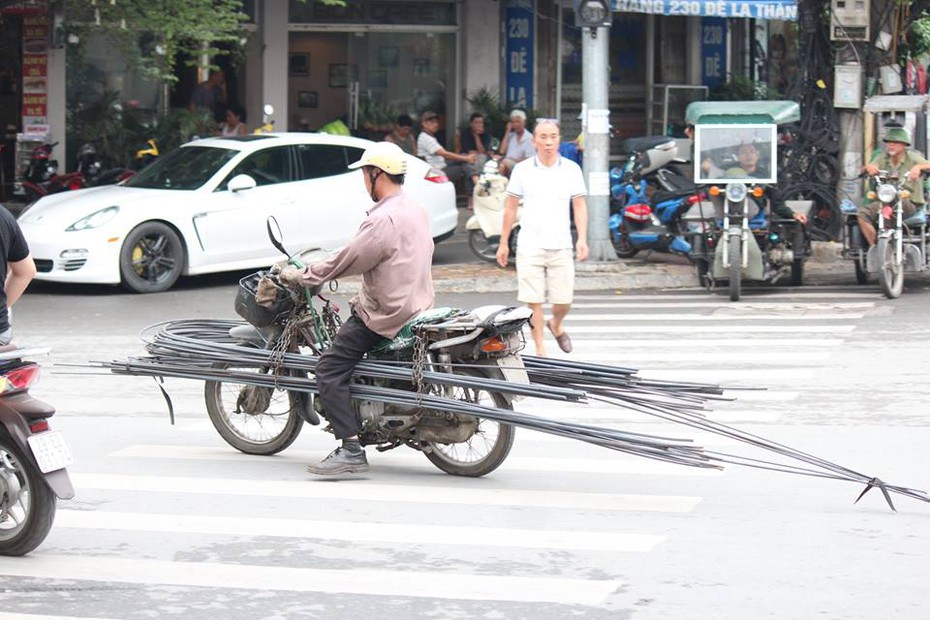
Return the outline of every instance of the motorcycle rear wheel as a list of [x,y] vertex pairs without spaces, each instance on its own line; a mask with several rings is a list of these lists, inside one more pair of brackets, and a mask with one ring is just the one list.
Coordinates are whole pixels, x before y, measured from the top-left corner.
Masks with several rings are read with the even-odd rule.
[[22,556],[32,551],[44,541],[52,526],[56,510],[56,498],[54,492],[44,480],[42,474],[5,431],[0,430],[0,556]]
[[741,238],[735,235],[730,237],[728,241],[729,277],[729,297],[731,301],[739,301],[741,294]]
[[[300,404],[298,396],[286,390],[279,390],[269,387],[248,386],[223,380],[205,381],[204,392],[205,402],[209,418],[220,436],[232,447],[246,454],[261,455],[273,455],[289,447],[296,439],[303,427],[303,421],[298,412]],[[236,369],[224,363],[217,363],[213,368],[267,374],[269,369],[244,368]],[[244,410],[243,406],[257,408],[251,412]],[[268,398],[268,403],[258,402]],[[250,402],[240,402],[246,399]]]
[[[513,426],[486,419],[478,418],[478,429],[467,441],[453,444],[429,443],[430,451],[424,453],[428,460],[441,470],[452,475],[475,477],[483,476],[493,471],[503,463],[512,448],[515,434],[515,430]],[[455,387],[453,398],[511,411],[512,407],[502,394],[475,388]],[[485,378],[489,375],[474,369],[464,368],[455,370],[456,374]]]
[[877,252],[880,263],[879,272],[879,279],[884,295],[890,299],[898,298],[903,290],[904,270],[902,257],[896,256],[896,239],[887,237],[878,239]]
[[629,234],[625,226],[621,226],[616,234],[611,234],[611,241],[616,253],[619,258],[632,258],[638,253],[639,249],[634,247],[630,239]]

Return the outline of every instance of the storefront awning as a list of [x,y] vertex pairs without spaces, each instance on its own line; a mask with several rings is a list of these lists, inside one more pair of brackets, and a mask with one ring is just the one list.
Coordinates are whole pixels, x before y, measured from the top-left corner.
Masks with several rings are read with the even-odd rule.
[[611,0],[614,11],[665,15],[768,19],[797,21],[797,0]]

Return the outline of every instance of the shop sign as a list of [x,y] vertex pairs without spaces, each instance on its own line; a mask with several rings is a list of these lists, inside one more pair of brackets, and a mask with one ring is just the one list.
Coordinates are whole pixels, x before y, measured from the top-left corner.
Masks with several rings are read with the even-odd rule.
[[48,0],[15,0],[11,2],[4,2],[2,8],[0,8],[0,14],[23,14],[21,15],[44,13],[48,11]]
[[701,22],[701,32],[702,84],[711,88],[726,82],[727,66],[727,23],[725,18],[715,17],[702,17]]
[[534,78],[535,62],[534,57],[535,35],[535,23],[533,3],[511,1],[505,10],[505,61],[506,99],[509,104],[520,107],[533,108]]
[[47,126],[48,118],[47,110],[48,104],[48,54],[47,45],[49,24],[45,14],[24,17],[22,26],[23,40],[22,69],[23,91],[22,100],[22,124],[26,131],[31,126]]
[[455,3],[449,2],[356,2],[348,2],[343,6],[325,4],[321,2],[291,3],[289,17],[290,23],[370,24],[448,26],[455,25],[456,21]]
[[797,21],[797,0],[613,0],[613,10],[621,12],[633,12],[664,15],[767,19]]

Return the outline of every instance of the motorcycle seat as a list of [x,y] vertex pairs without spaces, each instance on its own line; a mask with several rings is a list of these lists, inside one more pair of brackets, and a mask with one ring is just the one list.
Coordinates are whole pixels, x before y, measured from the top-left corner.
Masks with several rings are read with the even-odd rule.
[[658,190],[653,193],[651,199],[651,204],[656,205],[664,201],[688,197],[695,194],[694,189],[684,189],[675,191]]
[[915,213],[903,220],[903,225],[910,227],[917,227],[923,224],[927,223],[927,213],[924,207],[920,207],[915,212]]
[[647,136],[643,137],[634,137],[623,140],[620,147],[620,153],[623,154],[641,153],[665,144],[671,142],[675,143],[675,139],[664,136]]

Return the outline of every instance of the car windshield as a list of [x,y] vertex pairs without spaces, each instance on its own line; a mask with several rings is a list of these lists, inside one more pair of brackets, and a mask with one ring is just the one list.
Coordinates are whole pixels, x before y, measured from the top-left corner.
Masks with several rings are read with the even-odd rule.
[[158,189],[185,190],[194,190],[199,188],[217,172],[221,167],[238,154],[238,150],[203,146],[191,146],[176,149],[165,156],[161,157],[129,179],[125,184],[130,187]]

